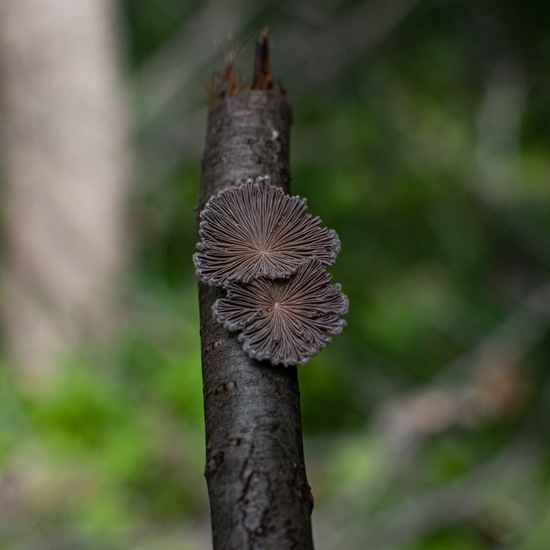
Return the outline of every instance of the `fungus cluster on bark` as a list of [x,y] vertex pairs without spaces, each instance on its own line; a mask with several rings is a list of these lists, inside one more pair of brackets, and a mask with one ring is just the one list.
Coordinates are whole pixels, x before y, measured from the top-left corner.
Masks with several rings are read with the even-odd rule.
[[310,357],[331,341],[327,334],[339,334],[346,324],[339,316],[347,312],[348,302],[339,285],[330,285],[331,278],[324,267],[333,265],[341,246],[336,231],[321,227],[321,219],[308,214],[305,199],[286,195],[283,190],[271,185],[270,177],[264,176],[224,190],[210,198],[200,215],[198,252],[193,257],[198,277],[205,283],[226,288],[227,296],[218,300],[213,307],[214,317],[230,331],[240,331],[239,338],[246,353],[253,358],[287,366],[307,363]]

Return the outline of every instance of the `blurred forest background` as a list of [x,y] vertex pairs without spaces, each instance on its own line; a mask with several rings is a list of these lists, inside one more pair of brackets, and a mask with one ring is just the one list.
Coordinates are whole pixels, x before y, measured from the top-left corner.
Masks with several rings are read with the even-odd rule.
[[2,340],[0,380],[0,550],[201,550],[211,547],[204,465],[204,443],[196,282],[191,259],[196,241],[196,205],[209,89],[228,49],[237,50],[243,74],[250,74],[253,38],[269,24],[274,56],[273,71],[287,91],[295,114],[291,154],[293,193],[308,197],[310,211],[339,233],[343,246],[333,273],[351,299],[347,330],[300,371],[307,472],[316,501],[312,520],[318,550],[547,549],[550,541],[550,184],[550,10],[543,0],[454,0],[278,1],[66,0],[17,0],[0,6],[0,94],[2,98]]

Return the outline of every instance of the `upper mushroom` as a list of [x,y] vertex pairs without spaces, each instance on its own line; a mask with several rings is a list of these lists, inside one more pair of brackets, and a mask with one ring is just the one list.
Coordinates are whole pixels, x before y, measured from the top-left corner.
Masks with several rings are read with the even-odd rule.
[[307,363],[309,358],[331,341],[327,334],[336,334],[341,332],[346,323],[339,316],[347,312],[348,302],[339,285],[330,285],[330,275],[326,273],[320,261],[314,258],[301,265],[294,274],[287,279],[274,279],[259,277],[246,284],[240,283],[230,283],[227,288],[227,297],[217,300],[213,309],[215,318],[231,331],[241,330],[239,338],[243,343],[243,348],[250,356],[259,360],[267,359],[273,364],[294,365]]
[[340,248],[340,242],[335,232],[321,227],[321,220],[308,214],[306,201],[302,198],[289,196],[281,189],[270,184],[271,179],[267,176],[248,180],[242,185],[225,189],[210,199],[200,214],[199,242],[197,246],[198,252],[193,257],[198,276],[204,282],[225,287],[233,281],[249,282],[260,276],[274,279],[288,277],[313,256],[324,266],[333,265]]

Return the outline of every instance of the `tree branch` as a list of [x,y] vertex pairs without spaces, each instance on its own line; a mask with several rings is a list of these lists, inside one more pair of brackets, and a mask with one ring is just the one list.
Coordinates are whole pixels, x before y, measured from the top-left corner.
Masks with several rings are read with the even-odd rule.
[[[287,368],[253,360],[244,353],[235,334],[230,333],[214,320],[211,310],[215,300],[224,295],[224,290],[199,283],[203,380],[206,433],[206,476],[210,501],[214,549],[237,549],[252,548],[273,549],[296,548],[313,549],[310,519],[312,499],[306,477],[303,452],[298,381],[296,366]],[[289,132],[291,121],[290,107],[280,91],[264,90],[238,91],[229,97],[218,90],[217,104],[209,114],[203,162],[199,206],[201,210],[210,196],[249,177],[269,175],[273,183],[289,192]],[[261,63],[262,83],[272,77],[263,71],[270,66],[265,44],[258,48],[263,57]]]

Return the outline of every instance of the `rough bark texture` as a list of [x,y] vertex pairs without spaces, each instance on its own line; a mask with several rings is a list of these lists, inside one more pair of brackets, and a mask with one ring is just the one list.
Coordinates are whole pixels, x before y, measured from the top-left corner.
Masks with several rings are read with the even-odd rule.
[[[305,471],[302,440],[298,381],[296,367],[286,368],[252,360],[243,352],[235,334],[230,333],[213,319],[212,306],[215,300],[225,294],[221,289],[200,284],[199,289],[207,453],[205,474],[207,479],[211,511],[214,549],[313,549],[310,516],[313,502]],[[291,120],[290,108],[284,97],[277,91],[247,91],[238,93],[222,101],[209,115],[199,205],[201,209],[209,197],[222,189],[248,177],[269,174],[273,183],[289,191],[289,131]]]
[[123,226],[128,164],[127,121],[121,94],[120,75],[115,61],[117,48],[113,23],[113,4],[108,0],[51,0],[46,4],[40,0],[18,0],[14,2],[2,2],[0,8],[0,58],[2,123],[1,128],[3,167],[5,182],[5,260],[3,264],[3,301],[2,318],[6,350],[21,379],[38,389],[57,371],[62,360],[85,340],[90,345],[103,341],[113,323],[114,285],[124,263]]

